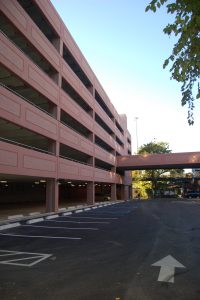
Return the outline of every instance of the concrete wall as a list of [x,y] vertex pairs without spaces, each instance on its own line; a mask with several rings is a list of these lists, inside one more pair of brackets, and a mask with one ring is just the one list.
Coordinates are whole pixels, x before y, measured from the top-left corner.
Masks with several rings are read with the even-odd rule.
[[[41,178],[47,178],[56,181],[60,179],[67,180],[80,180],[92,183],[101,182],[123,185],[127,178],[116,173],[116,152],[121,155],[127,155],[131,150],[131,136],[127,129],[126,117],[119,115],[68,30],[60,18],[49,0],[34,0],[33,2],[48,21],[52,29],[57,35],[57,46],[50,42],[21,5],[15,0],[1,0],[0,5],[2,13],[35,49],[36,53],[40,54],[55,70],[57,79],[51,78],[23,52],[23,48],[19,49],[13,41],[4,34],[0,33],[0,44],[1,64],[10,74],[10,81],[14,82],[13,76],[22,80],[35,91],[46,97],[53,106],[56,114],[52,116],[43,111],[17,94],[9,86],[0,86],[0,119],[20,128],[24,128],[31,132],[30,139],[35,135],[41,136],[52,145],[48,149],[54,149],[52,154],[24,147],[11,141],[0,140],[0,176],[29,176]],[[88,89],[78,77],[63,58],[63,44],[69,50],[80,67],[91,83],[92,87]],[[92,133],[92,138],[88,139],[77,132],[61,123],[60,116],[61,109],[75,119]],[[91,164],[85,164],[64,158],[59,155],[60,144],[73,148],[90,157]],[[62,80],[66,80],[71,86],[84,100],[91,110],[90,115],[78,105],[62,88]],[[95,99],[95,90],[96,90],[113,116],[112,120]],[[94,143],[95,134],[113,149],[112,153]],[[95,120],[96,113],[114,134],[111,135],[105,131]],[[111,170],[105,170],[94,165],[95,158],[111,166]],[[56,184],[51,183],[47,192],[49,198],[49,193],[52,189],[57,189]],[[56,209],[57,205],[48,205],[49,209]],[[117,142],[116,138],[123,142],[123,147]],[[117,128],[116,123],[122,128],[123,133]],[[54,190],[53,195],[58,198],[57,194]],[[50,199],[56,203],[58,199]]]

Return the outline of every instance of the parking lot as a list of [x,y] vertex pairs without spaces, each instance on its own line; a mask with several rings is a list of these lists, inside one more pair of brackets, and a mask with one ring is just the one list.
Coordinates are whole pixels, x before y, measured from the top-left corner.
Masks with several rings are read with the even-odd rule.
[[[194,201],[171,201],[166,201],[128,202],[108,203],[97,206],[80,208],[73,211],[67,211],[62,213],[36,217],[31,219],[14,222],[15,227],[0,230],[0,293],[1,299],[18,300],[45,300],[64,299],[81,300],[134,300],[157,300],[164,299],[198,300],[200,295],[199,286],[200,275],[198,266],[200,265],[199,254],[200,245],[199,234],[200,223],[199,219],[200,205]],[[163,260],[169,262],[169,258],[176,263],[176,267],[171,267],[162,272],[158,264]],[[171,271],[170,277],[166,272]]]
[[[89,233],[95,232],[100,230],[107,225],[116,220],[124,214],[120,212],[117,213],[116,208],[113,212],[113,208],[108,209],[109,204],[102,204],[97,206],[91,207],[81,208],[71,211],[61,213],[57,214],[52,214],[45,216],[38,216],[32,219],[25,221],[22,220],[14,222],[7,226],[5,226],[6,231],[1,229],[0,234],[1,237],[10,237],[36,239],[43,239],[50,240],[54,239],[59,240],[81,240],[89,237]],[[107,208],[106,211],[102,208]],[[112,217],[116,215],[118,217]],[[112,207],[115,205],[113,203]]]
[[[113,204],[108,203],[95,206],[82,208],[57,214],[54,214],[43,217],[37,217],[29,220],[11,223],[9,228],[0,230],[0,266],[1,274],[0,287],[0,293],[3,299],[67,299],[67,294],[72,293],[72,299],[89,299],[79,295],[80,287],[70,292],[70,286],[69,282],[80,279],[74,277],[69,269],[83,265],[88,276],[87,262],[95,260],[93,256],[94,252],[104,255],[107,247],[112,247],[112,242],[104,241],[103,237],[107,235],[109,231],[119,224],[120,220],[136,208],[131,206],[125,206],[123,202]],[[64,282],[65,291],[59,290],[59,286]],[[53,294],[48,292],[54,287]],[[61,276],[61,281],[56,281]],[[26,284],[30,285],[28,289]],[[103,242],[99,243],[100,239]],[[93,276],[91,272],[90,277]]]

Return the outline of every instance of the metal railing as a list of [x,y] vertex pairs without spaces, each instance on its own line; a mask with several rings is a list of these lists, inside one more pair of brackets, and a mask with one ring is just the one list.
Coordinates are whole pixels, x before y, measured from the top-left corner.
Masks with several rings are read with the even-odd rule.
[[59,156],[59,157],[65,159],[78,163],[82,164],[92,167],[94,167],[90,164],[82,161],[76,160],[74,159],[66,156],[60,155]]
[[25,101],[38,109],[47,114],[51,117],[53,117],[55,120],[55,117],[51,114],[37,105],[33,102],[23,96],[12,89],[4,84],[0,82],[0,86],[4,87],[5,88],[11,92]]
[[45,154],[56,155],[53,152],[42,149],[32,146],[28,145],[18,142],[8,139],[1,137],[0,136],[0,141],[1,141],[12,144],[22,147],[37,151],[38,152],[47,153]]
[[[21,52],[29,59],[33,62],[34,66],[35,65],[45,74],[57,85],[59,84],[55,81],[54,80],[51,76],[50,78],[50,75],[42,69],[40,65],[39,65],[25,52],[11,39],[1,30],[0,31],[13,45],[15,45],[16,48]],[[46,60],[52,68],[54,68],[50,63],[49,61],[45,59],[46,58],[42,56],[42,58]],[[28,43],[30,43],[31,44],[29,40],[27,38]],[[56,69],[57,73],[59,72]],[[30,46],[34,47],[33,45]]]

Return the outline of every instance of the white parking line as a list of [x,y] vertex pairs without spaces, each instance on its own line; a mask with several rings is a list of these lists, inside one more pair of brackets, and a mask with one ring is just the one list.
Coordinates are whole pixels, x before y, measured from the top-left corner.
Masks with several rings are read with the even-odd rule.
[[26,223],[28,224],[39,223],[37,222],[41,222],[45,219],[42,217],[40,218],[32,219],[27,221]]
[[19,222],[14,223],[2,225],[0,226],[0,230],[3,230],[12,228],[17,227],[21,225]]
[[57,214],[53,215],[49,215],[48,217],[47,215],[45,219],[54,219],[59,217],[59,215]]
[[[74,221],[63,221],[62,221],[57,220],[52,222],[56,222],[69,223],[84,224],[110,224],[110,222],[88,222]],[[46,220],[48,222],[51,220]]]
[[120,217],[125,215],[129,213],[120,212],[116,211],[117,212],[102,211],[100,211],[96,212],[98,211],[89,213],[90,214],[93,216],[93,215],[96,216],[100,215],[104,215],[109,217],[110,214],[111,218],[113,216]]
[[66,211],[68,209],[66,208],[59,208],[58,211],[61,212]]
[[73,213],[71,212],[66,212],[61,215],[64,216],[71,215]]
[[116,220],[120,218],[114,218],[110,217],[112,218],[102,217],[92,217],[88,216],[90,217],[84,217],[86,216],[80,217],[81,216],[75,217],[71,216],[67,218],[72,219],[81,219],[79,218],[83,219],[87,219],[102,220]]
[[62,237],[54,236],[35,236],[27,235],[11,234],[6,234],[0,233],[1,236],[5,236],[18,237],[36,238],[52,239],[59,239],[74,240],[80,240],[83,238],[77,237],[64,237],[60,236]]
[[80,210],[77,210],[73,213],[78,213],[83,212],[83,209],[78,209]]
[[52,226],[44,226],[38,225],[40,226],[34,225],[36,226],[32,225],[21,225],[21,227],[31,227],[38,228],[36,227],[43,228],[58,229],[63,229],[70,230],[68,229],[73,230],[100,230],[97,228],[72,228],[68,227]]
[[41,212],[32,212],[28,214],[31,216],[35,216],[41,214]]
[[15,219],[22,218],[25,216],[21,214],[17,214],[19,215],[14,215],[8,216],[8,219],[11,220]]
[[[35,253],[27,252],[12,251],[6,250],[0,250],[0,253],[4,253],[2,254],[0,254],[0,264],[4,264],[11,265],[27,267],[31,267],[52,256],[52,254]],[[24,258],[23,256],[24,254]]]

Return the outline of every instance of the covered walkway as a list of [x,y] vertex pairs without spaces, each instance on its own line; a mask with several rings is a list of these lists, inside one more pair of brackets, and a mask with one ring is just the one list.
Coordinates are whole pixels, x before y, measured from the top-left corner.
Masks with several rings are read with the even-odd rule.
[[137,170],[152,169],[156,169],[185,168],[200,168],[200,152],[186,152],[185,153],[181,153],[159,154],[148,154],[140,155],[118,156],[117,159],[117,169],[120,170]]

